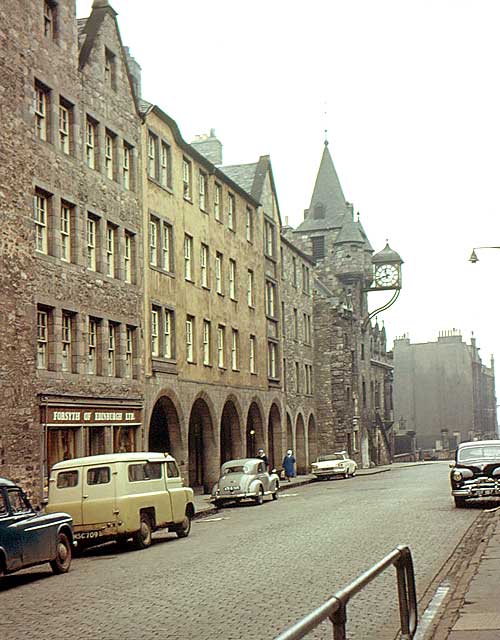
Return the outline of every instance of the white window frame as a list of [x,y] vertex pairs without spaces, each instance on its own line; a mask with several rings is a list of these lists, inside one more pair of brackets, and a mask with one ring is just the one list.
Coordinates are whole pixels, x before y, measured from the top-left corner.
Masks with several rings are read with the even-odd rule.
[[71,262],[71,232],[72,206],[61,200],[60,217],[60,239],[61,243],[60,252],[60,257],[63,262]]
[[149,226],[149,263],[151,266],[158,267],[158,219],[150,217]]
[[106,129],[105,136],[105,174],[108,179],[114,180],[114,158],[115,154],[114,151],[115,139],[113,135]]
[[229,261],[229,295],[232,300],[236,300],[236,264],[235,260],[231,259]]
[[211,323],[207,320],[203,320],[203,365],[207,366],[211,364]]
[[96,249],[97,229],[97,220],[92,217],[88,215],[87,218],[87,232],[86,236],[87,246],[87,269],[93,271],[97,271],[97,253]]
[[201,282],[201,286],[205,288],[209,288],[208,266],[209,264],[209,248],[207,244],[202,243],[200,253],[200,264]]
[[219,325],[217,329],[217,360],[219,368],[224,368],[225,366],[224,350],[225,346],[225,326]]
[[254,307],[254,273],[252,269],[248,269],[247,276],[247,302],[249,307]]
[[60,147],[63,153],[69,156],[70,152],[70,133],[71,113],[70,108],[66,106],[60,102],[59,107],[59,131]]
[[193,270],[192,259],[193,239],[191,235],[185,234],[184,243],[184,274],[185,280],[192,281],[192,272]]
[[151,311],[151,353],[152,357],[159,357],[160,353],[159,327],[159,309],[155,307]]
[[276,343],[272,342],[268,342],[268,376],[273,379],[277,378],[277,347]]
[[109,223],[106,228],[106,273],[108,277],[115,277],[115,258],[116,236],[116,229]]
[[249,242],[253,243],[254,236],[253,223],[253,211],[250,207],[246,207],[246,240]]
[[275,284],[268,280],[266,282],[266,312],[268,316],[272,317],[276,317],[276,309],[275,288]]
[[164,309],[163,318],[163,333],[164,339],[163,350],[163,354],[166,359],[172,359],[174,351],[173,350],[173,335],[174,314],[171,309]]
[[97,375],[97,345],[98,323],[96,319],[89,317],[88,322],[87,347],[87,373],[91,375]]
[[256,374],[256,335],[250,335],[249,340],[249,370],[251,374]]
[[157,151],[158,137],[154,134],[148,131],[148,156],[147,160],[148,174],[149,177],[155,179],[157,178]]
[[129,190],[131,189],[131,176],[130,174],[131,170],[132,152],[132,148],[125,142],[123,142],[122,171],[122,185],[124,189]]
[[222,192],[221,185],[215,182],[214,191],[214,216],[216,221],[222,222],[221,200],[221,196]]
[[228,228],[233,231],[235,231],[235,197],[232,193],[228,193],[228,213],[227,217],[228,223]]
[[53,6],[49,2],[45,1],[44,4],[44,36],[53,40],[55,32],[55,10]]
[[199,207],[202,211],[206,212],[207,194],[207,175],[203,172],[199,170]]
[[61,318],[61,341],[62,345],[61,354],[61,370],[64,372],[70,372],[72,369],[72,317],[70,314],[63,311]]
[[194,318],[191,316],[187,316],[186,321],[186,359],[188,363],[194,363]]
[[124,279],[126,283],[132,283],[132,268],[133,246],[133,238],[131,233],[125,231],[124,238]]
[[108,326],[108,377],[116,377],[117,372],[116,367],[116,340],[117,328],[115,324],[109,321]]
[[169,185],[169,169],[170,149],[169,145],[165,142],[161,140],[160,163],[160,185],[166,189]]
[[34,202],[35,241],[35,248],[38,253],[48,254],[48,235],[47,231],[48,213],[48,198],[40,193],[35,193]]
[[35,84],[34,110],[35,116],[35,127],[37,136],[40,140],[47,141],[48,137],[48,118],[47,116],[48,112],[49,96],[48,91],[38,84]]
[[184,199],[191,201],[192,197],[192,165],[191,161],[183,157],[182,164],[183,193]]
[[88,167],[92,169],[96,169],[96,148],[97,126],[87,115],[86,122],[86,139],[85,143],[86,151],[86,163]]
[[271,257],[274,257],[274,227],[271,222],[265,220],[265,246],[266,254]]
[[238,350],[239,344],[239,333],[237,329],[232,329],[231,342],[231,365],[233,371],[237,371],[239,367],[239,348]]
[[48,369],[48,312],[43,310],[37,309],[37,369]]
[[172,249],[172,227],[167,222],[163,222],[161,226],[162,238],[162,246],[161,267],[166,271],[171,271]]
[[133,327],[126,326],[125,349],[125,377],[129,378],[133,378],[133,371],[134,331]]
[[223,273],[223,254],[219,252],[216,252],[215,261],[215,275],[216,293],[223,295],[222,279]]

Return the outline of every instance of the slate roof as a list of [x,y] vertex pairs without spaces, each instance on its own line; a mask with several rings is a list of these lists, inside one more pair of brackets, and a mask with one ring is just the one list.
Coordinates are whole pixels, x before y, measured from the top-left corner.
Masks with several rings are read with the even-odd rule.
[[374,252],[374,250],[361,223],[358,218],[357,222],[356,223],[358,226],[362,236],[364,239],[364,245],[365,243],[364,249],[372,253]]
[[387,243],[383,250],[379,252],[372,257],[372,262],[377,263],[398,262],[403,263],[403,261],[398,253],[389,247],[391,246]]
[[341,185],[328,148],[328,144],[326,141],[307,216],[303,222],[297,227],[296,231],[310,231],[332,229],[341,227],[348,209]]
[[334,242],[334,245],[345,243],[356,243],[365,245],[365,240],[360,230],[357,222],[352,219],[352,213],[348,212],[345,217],[340,230]]
[[221,171],[244,189],[244,190],[253,195],[252,192],[256,170],[258,162],[251,164],[245,164],[225,166],[219,167]]

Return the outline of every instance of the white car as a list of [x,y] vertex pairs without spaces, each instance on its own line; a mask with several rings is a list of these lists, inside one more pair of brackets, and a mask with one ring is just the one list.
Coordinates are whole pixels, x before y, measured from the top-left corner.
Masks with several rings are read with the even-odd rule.
[[311,473],[318,478],[323,478],[328,479],[337,476],[341,476],[345,478],[354,477],[357,469],[357,463],[348,457],[347,452],[343,451],[336,453],[318,456],[317,461],[311,465]]

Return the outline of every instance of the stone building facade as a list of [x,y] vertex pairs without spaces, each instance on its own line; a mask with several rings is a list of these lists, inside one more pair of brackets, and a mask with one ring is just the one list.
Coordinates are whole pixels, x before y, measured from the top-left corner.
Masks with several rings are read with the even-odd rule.
[[305,211],[304,220],[296,229],[286,231],[287,237],[315,261],[314,309],[314,369],[318,430],[318,447],[321,452],[344,449],[363,467],[390,462],[392,457],[392,354],[387,352],[385,329],[371,323],[369,316],[368,293],[373,284],[374,262],[381,255],[399,256],[389,248],[374,256],[372,247],[359,220],[354,220],[353,206],[346,201],[326,142],[309,208]]
[[[19,273],[7,281],[14,314],[23,314],[23,330],[17,330],[9,348],[25,354],[16,376],[5,377],[3,390],[9,409],[21,376],[30,390],[17,405],[22,415],[2,425],[3,474],[25,482],[34,495],[41,495],[43,479],[51,465],[59,459],[114,450],[131,450],[142,447],[142,340],[140,333],[143,312],[142,263],[142,220],[139,154],[141,127],[137,98],[132,88],[114,12],[106,3],[96,2],[88,20],[77,22],[73,1],[53,3],[26,3],[6,12],[16,25],[10,25],[9,46],[22,48],[27,61],[25,70],[15,69],[17,84],[7,110],[19,114],[19,129],[6,133],[17,150],[9,160],[11,176],[16,176],[23,197],[18,201],[8,193],[1,209],[15,213],[7,244],[17,241]],[[15,210],[16,202],[22,203],[22,215]],[[17,25],[20,38],[10,37]]]
[[412,344],[407,337],[396,339],[394,345],[394,372],[395,384],[394,413],[399,433],[415,433],[417,449],[450,450],[463,440],[498,438],[498,428],[496,415],[495,374],[493,358],[490,367],[483,365],[474,336],[468,345],[458,330],[442,331],[435,342]]
[[50,465],[63,458],[107,452],[146,449],[171,452],[179,461],[185,481],[205,491],[211,487],[222,461],[266,449],[273,465],[279,468],[286,449],[293,448],[299,472],[306,472],[315,455],[345,448],[364,466],[390,459],[391,359],[386,350],[384,329],[368,322],[367,290],[371,287],[373,249],[345,199],[326,145],[306,220],[295,230],[282,225],[270,158],[262,155],[254,164],[223,166],[222,145],[213,132],[187,144],[174,120],[159,107],[141,99],[140,68],[121,41],[115,13],[106,0],[94,0],[89,18],[76,20],[75,1],[8,3],[0,29],[8,55],[0,58],[1,80],[0,108],[10,117],[2,120],[0,290],[3,295],[0,370],[3,403],[0,421],[0,474],[22,482],[36,498],[42,496]]

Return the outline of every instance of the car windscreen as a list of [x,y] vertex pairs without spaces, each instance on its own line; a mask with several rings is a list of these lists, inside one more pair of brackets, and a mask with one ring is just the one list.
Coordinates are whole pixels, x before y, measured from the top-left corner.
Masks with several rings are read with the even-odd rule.
[[327,455],[319,456],[318,459],[319,462],[334,460],[344,460],[344,456],[341,454],[330,454],[332,455]]
[[464,448],[458,451],[458,462],[464,462],[481,459],[496,459],[500,458],[500,446],[489,445],[487,446],[473,446]]

